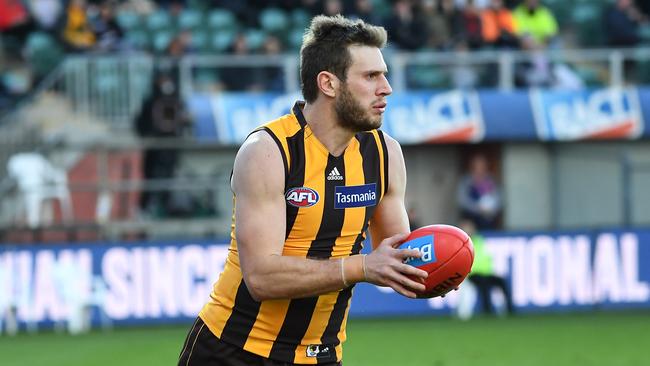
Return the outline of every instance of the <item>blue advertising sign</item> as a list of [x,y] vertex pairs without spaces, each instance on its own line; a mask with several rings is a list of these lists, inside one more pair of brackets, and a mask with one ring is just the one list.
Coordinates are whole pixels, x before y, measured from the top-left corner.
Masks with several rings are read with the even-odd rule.
[[[403,144],[527,140],[560,141],[590,139],[634,139],[648,136],[649,132],[645,128],[645,120],[650,117],[650,88],[608,88],[577,91],[539,90],[506,92],[495,90],[465,91],[457,90],[420,91],[395,93],[388,98],[388,104],[382,129]],[[214,95],[194,94],[188,102],[195,121],[195,136],[200,140],[216,141],[228,145],[239,145],[255,127],[288,113],[294,102],[301,97],[297,94],[289,95],[277,93],[222,93]]]
[[536,127],[541,140],[570,140],[593,139],[632,139],[640,137],[643,131],[644,123],[639,100],[639,96],[635,88],[610,88],[606,89],[577,91],[550,91],[534,90],[530,92],[531,102],[533,108]]
[[[223,267],[228,251],[228,245],[209,242],[187,242],[183,243],[147,243],[74,245],[0,246],[0,330],[6,316],[13,313],[20,326],[51,327],[54,323],[67,321],[81,309],[91,308],[91,322],[96,325],[106,318],[116,325],[125,324],[168,323],[193,320],[207,300],[213,284]],[[511,287],[514,306],[521,312],[552,312],[615,309],[650,308],[650,231],[612,231],[563,233],[549,232],[489,235],[486,239],[486,251],[491,254],[496,272],[504,276]],[[355,286],[350,316],[357,317],[428,314],[450,314],[456,312],[462,302],[466,302],[470,283],[466,280],[457,291],[453,291],[443,298],[413,300],[399,295],[391,289],[364,283]]]

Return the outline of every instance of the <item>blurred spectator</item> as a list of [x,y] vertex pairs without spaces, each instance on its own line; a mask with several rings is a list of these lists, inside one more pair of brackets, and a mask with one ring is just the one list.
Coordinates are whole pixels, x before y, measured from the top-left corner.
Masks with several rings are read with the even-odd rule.
[[370,0],[354,0],[349,16],[352,18],[358,18],[363,20],[367,23],[378,25],[384,24],[381,18],[375,10],[373,2]]
[[546,47],[558,33],[558,24],[552,12],[546,7],[540,4],[539,0],[525,0],[520,5],[516,7],[513,13],[517,33],[520,37],[525,36],[530,36],[537,43]]
[[[473,5],[479,9],[484,9],[488,7],[489,5],[489,1],[491,0],[475,0],[473,1]],[[462,9],[467,5],[469,1],[467,0],[454,0],[454,3],[457,8]]]
[[344,10],[342,1],[340,0],[325,0],[324,3],[323,15],[333,16],[339,14],[343,14]]
[[9,35],[17,38],[19,42],[23,42],[31,30],[32,26],[30,19],[29,13],[20,0],[0,0],[0,32],[5,35]]
[[[229,66],[221,69],[220,78],[228,91],[258,91],[264,89],[257,77],[257,75],[250,66]],[[239,33],[236,37],[230,50],[231,54],[238,56],[250,55],[250,52],[245,34]]]
[[96,49],[102,51],[115,51],[121,49],[121,41],[123,37],[123,32],[116,20],[115,15],[115,3],[109,0],[110,1],[104,1],[100,6],[99,15],[91,22],[96,39]]
[[615,3],[605,8],[604,13],[604,25],[608,40],[608,45],[618,47],[628,47],[635,46],[640,42],[639,31],[639,27],[643,22],[647,21],[647,17],[636,8],[632,0],[616,0]]
[[534,40],[531,35],[526,35],[521,38],[521,44],[522,50],[527,51],[528,60],[516,65],[515,74],[515,84],[519,87],[550,87],[553,81],[552,70],[552,66],[550,61],[546,54],[542,45]]
[[471,272],[467,278],[476,287],[481,303],[482,311],[487,314],[496,314],[492,301],[492,289],[497,288],[501,290],[505,300],[507,312],[510,315],[514,314],[514,308],[512,300],[511,292],[504,277],[497,275],[494,271],[493,260],[491,254],[486,250],[484,237],[476,230],[476,225],[470,220],[467,219],[460,222],[459,227],[465,231],[471,238],[474,249],[474,260]]
[[57,27],[61,25],[59,24],[63,9],[63,5],[61,1],[57,0],[30,0],[29,5],[30,11],[36,24],[41,30],[48,31],[52,31]]
[[192,35],[190,30],[182,30],[172,38],[166,49],[165,54],[173,58],[180,58],[185,55],[194,51],[191,46],[191,39]]
[[396,0],[393,6],[393,15],[385,22],[385,26],[388,33],[389,40],[394,43],[399,48],[406,50],[416,50],[424,46],[426,42],[426,26],[421,18],[415,14],[411,1],[407,0]]
[[451,44],[451,34],[450,23],[442,12],[438,0],[423,0],[421,4],[421,11],[423,15],[424,22],[427,35],[427,41],[426,46],[435,50],[445,50],[449,48]]
[[518,87],[534,87],[549,88],[567,90],[578,90],[584,88],[584,83],[577,73],[564,63],[558,61],[552,62],[544,51],[543,47],[532,39],[532,37],[526,36],[521,38],[521,45],[523,50],[527,51],[528,60],[517,64],[515,70],[515,85]]
[[487,158],[481,154],[477,154],[472,157],[469,163],[469,170],[467,174],[462,177],[458,189],[458,200],[461,212],[462,219],[468,219],[475,223],[479,230],[492,230],[497,229],[498,221],[502,206],[500,190],[496,181],[489,172]]
[[[261,88],[264,91],[270,91],[281,92],[285,90],[284,85],[284,74],[282,68],[275,66],[267,66],[258,68],[258,77],[262,85]],[[263,55],[268,56],[279,56],[282,51],[282,44],[279,38],[272,35],[268,35],[265,40],[262,49]]]
[[[135,121],[135,128],[138,135],[145,138],[177,138],[182,136],[190,123],[190,119],[173,78],[166,74],[160,74],[155,79],[152,95],[143,102],[143,106]],[[178,150],[166,148],[147,148],[144,153],[143,164],[144,176],[145,180],[168,179],[174,178],[179,155]],[[142,210],[151,215],[160,215],[165,216],[174,209],[171,205],[171,193],[167,190],[146,190],[142,193],[140,205]]]
[[483,39],[486,44],[499,48],[519,48],[519,41],[515,33],[515,22],[511,11],[505,7],[502,0],[491,0],[488,7],[482,10],[481,14]]
[[96,38],[87,17],[87,6],[85,0],[71,0],[66,11],[66,21],[63,33],[63,40],[71,51],[83,51],[90,50],[95,44]]
[[477,49],[483,46],[482,23],[480,10],[475,5],[473,0],[467,0],[465,5],[460,14],[459,22],[460,37],[470,49]]

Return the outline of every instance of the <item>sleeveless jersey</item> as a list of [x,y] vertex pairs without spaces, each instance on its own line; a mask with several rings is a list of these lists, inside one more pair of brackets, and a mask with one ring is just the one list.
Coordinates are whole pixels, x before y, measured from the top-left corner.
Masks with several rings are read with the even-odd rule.
[[[387,189],[388,179],[388,158],[384,136],[379,130],[357,133],[341,156],[334,158],[314,135],[305,120],[299,102],[293,108],[292,112],[257,129],[270,134],[278,145],[285,168],[286,230],[283,255],[320,259],[340,258],[360,253],[369,221]],[[214,287],[209,300],[199,314],[212,332],[223,341],[264,357],[284,362],[303,364],[313,364],[340,361],[342,357],[342,344],[346,338],[346,323],[353,286],[341,290],[312,297],[295,299],[256,301],[252,298],[244,282],[239,262],[235,232],[234,214],[230,247],[225,267]]]

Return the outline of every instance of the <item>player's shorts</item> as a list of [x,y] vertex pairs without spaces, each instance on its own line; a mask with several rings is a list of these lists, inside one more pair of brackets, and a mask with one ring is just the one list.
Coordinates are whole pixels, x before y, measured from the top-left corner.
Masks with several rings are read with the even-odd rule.
[[[197,317],[186,339],[178,361],[178,366],[288,366],[292,366],[296,364],[272,360],[252,353],[222,341],[211,332],[201,319]],[[329,363],[320,365],[328,366],[342,366],[342,363]]]

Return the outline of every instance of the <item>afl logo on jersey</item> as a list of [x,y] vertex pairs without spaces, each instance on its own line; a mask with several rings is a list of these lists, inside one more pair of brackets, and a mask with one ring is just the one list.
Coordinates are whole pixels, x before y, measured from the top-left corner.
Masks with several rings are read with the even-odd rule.
[[319,200],[319,194],[314,190],[310,188],[306,187],[297,187],[291,189],[287,192],[285,196],[288,203],[293,206],[301,208],[308,207],[315,205]]

